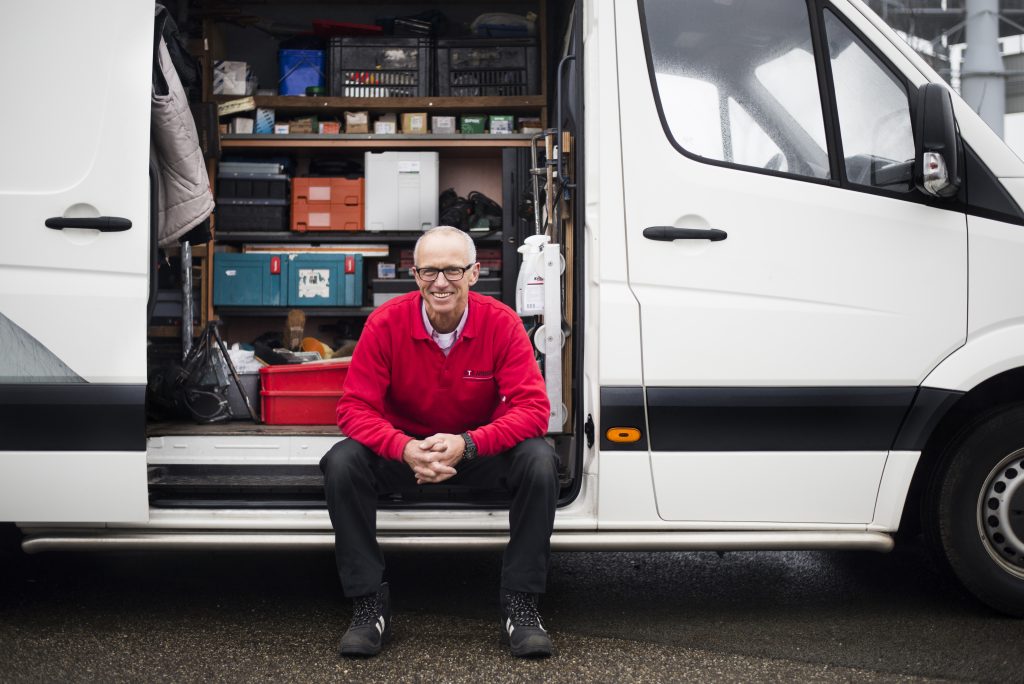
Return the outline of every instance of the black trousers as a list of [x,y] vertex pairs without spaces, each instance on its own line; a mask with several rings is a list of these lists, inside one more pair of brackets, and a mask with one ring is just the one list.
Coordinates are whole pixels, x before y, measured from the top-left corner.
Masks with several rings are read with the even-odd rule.
[[[557,457],[548,443],[540,438],[526,440],[504,453],[457,464],[457,473],[443,484],[504,489],[512,495],[510,514],[510,540],[504,552],[501,585],[505,590],[542,593],[545,589],[550,553],[550,542],[558,494]],[[351,438],[335,445],[319,462],[324,475],[327,502],[336,540],[336,559],[345,596],[360,596],[376,591],[382,581],[384,561],[376,536],[376,514],[379,495],[419,489],[413,471],[406,463],[382,458]]]

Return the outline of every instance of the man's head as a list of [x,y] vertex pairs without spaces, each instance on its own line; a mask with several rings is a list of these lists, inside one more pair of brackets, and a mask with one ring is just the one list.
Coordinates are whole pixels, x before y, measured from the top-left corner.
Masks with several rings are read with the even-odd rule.
[[455,329],[468,303],[468,292],[470,287],[477,282],[479,275],[479,266],[476,261],[476,248],[468,234],[452,226],[438,226],[427,231],[419,238],[414,249],[414,263],[417,284],[426,306],[427,314],[433,326],[440,332],[449,332]]

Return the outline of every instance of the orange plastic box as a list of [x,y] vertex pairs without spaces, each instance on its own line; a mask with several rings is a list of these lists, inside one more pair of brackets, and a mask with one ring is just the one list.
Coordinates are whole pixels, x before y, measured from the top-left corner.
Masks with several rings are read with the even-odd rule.
[[271,366],[260,368],[262,421],[266,424],[277,425],[336,425],[336,406],[341,394],[350,361],[345,360]]
[[296,232],[317,231],[355,231],[364,229],[364,179],[330,178],[299,178],[292,179],[292,217],[291,230]]

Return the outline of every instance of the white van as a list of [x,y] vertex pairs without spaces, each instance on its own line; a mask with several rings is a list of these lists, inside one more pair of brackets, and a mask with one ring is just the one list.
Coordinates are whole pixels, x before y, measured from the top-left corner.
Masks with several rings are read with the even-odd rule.
[[[1024,175],[1024,165],[900,38],[859,0],[578,0],[526,0],[539,14],[544,99],[469,101],[419,99],[412,107],[538,109],[559,132],[561,167],[547,166],[558,205],[544,222],[567,263],[560,292],[566,334],[560,415],[551,434],[563,463],[563,492],[552,541],[554,549],[891,549],[896,531],[920,527],[966,587],[999,611],[1024,616]],[[0,81],[8,90],[0,133],[0,520],[18,523],[28,553],[50,549],[329,546],[334,538],[316,478],[316,462],[338,438],[335,428],[149,423],[145,411],[151,257],[149,114],[153,4],[131,0],[88,3],[57,0],[9,7],[0,28]],[[383,546],[498,547],[507,538],[507,518],[477,492],[383,500],[377,526]],[[442,151],[441,170],[462,163],[495,174],[507,217],[531,177],[505,171],[510,148],[522,160],[530,136],[409,138],[401,145]],[[287,137],[276,145],[299,155],[386,148],[402,138],[336,136],[320,144]],[[326,97],[324,110],[373,109],[374,103]],[[227,135],[221,147],[252,152],[253,143]],[[223,313],[228,341],[244,327]],[[128,219],[131,229],[107,231],[114,223],[98,217]],[[503,244],[524,233],[507,221]],[[279,112],[299,105],[276,97]]]

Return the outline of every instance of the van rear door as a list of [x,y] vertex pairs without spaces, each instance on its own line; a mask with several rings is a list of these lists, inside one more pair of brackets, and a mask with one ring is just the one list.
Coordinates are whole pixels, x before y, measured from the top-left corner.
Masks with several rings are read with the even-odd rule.
[[145,446],[146,322],[149,228],[149,116],[154,4],[135,0],[111,0],[102,4],[57,0],[19,3],[6,7],[0,27],[0,79],[7,93],[0,123],[0,225],[0,516],[0,520],[26,522],[109,522],[147,519]]
[[922,378],[965,339],[967,291],[966,220],[959,208],[927,200],[911,186],[909,172],[914,153],[910,103],[916,86],[903,76],[914,72],[891,45],[886,49],[862,16],[841,11],[846,4],[799,0],[741,0],[695,3],[644,0],[616,5],[629,284],[640,305],[648,431],[658,510],[662,519],[717,522],[866,524],[871,522],[881,475],[895,434]]

